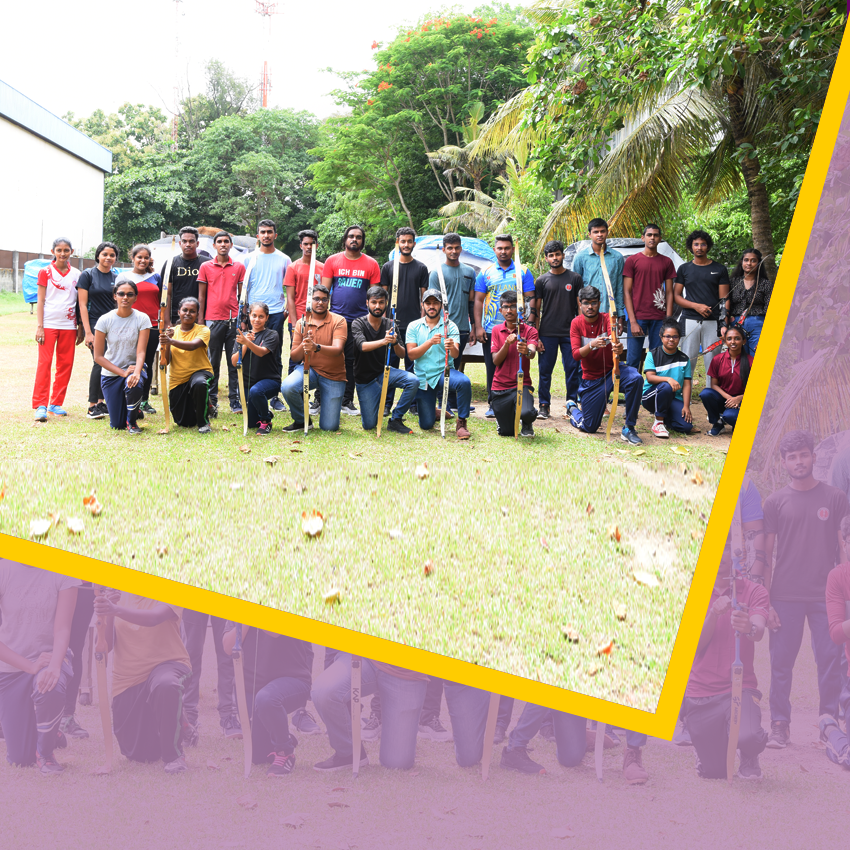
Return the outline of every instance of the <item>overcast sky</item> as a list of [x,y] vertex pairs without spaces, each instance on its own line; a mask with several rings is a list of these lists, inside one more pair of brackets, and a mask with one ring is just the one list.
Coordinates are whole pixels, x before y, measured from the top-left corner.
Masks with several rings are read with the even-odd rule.
[[[413,22],[443,5],[437,0],[387,0],[279,2],[269,30],[269,19],[255,13],[255,0],[126,0],[40,0],[33,4],[3,0],[4,45],[0,53],[0,78],[57,115],[72,111],[80,118],[99,108],[111,113],[126,101],[171,107],[176,76],[189,81],[194,93],[203,89],[203,65],[210,59],[220,59],[240,77],[259,82],[264,58],[269,60],[272,75],[271,106],[310,110],[322,118],[336,109],[327,93],[338,85],[333,75],[323,72],[329,66],[336,70],[353,71],[372,67],[372,41],[390,41],[399,25]],[[465,11],[475,8],[476,2],[461,0],[455,5]]]

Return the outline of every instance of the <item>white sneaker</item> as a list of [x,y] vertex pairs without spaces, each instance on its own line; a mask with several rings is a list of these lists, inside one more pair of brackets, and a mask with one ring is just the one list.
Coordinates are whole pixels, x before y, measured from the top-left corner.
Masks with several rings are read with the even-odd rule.
[[651,428],[653,435],[659,438],[665,439],[669,438],[669,433],[665,426],[663,421],[659,420],[655,420]]

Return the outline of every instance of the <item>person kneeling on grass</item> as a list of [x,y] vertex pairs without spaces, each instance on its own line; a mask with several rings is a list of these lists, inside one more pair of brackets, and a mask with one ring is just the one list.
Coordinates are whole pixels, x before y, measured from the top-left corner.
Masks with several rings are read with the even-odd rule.
[[654,436],[664,439],[669,437],[668,428],[688,434],[694,428],[690,407],[692,384],[691,360],[678,348],[681,335],[679,325],[675,320],[668,318],[661,325],[661,339],[662,345],[648,353],[644,365],[644,380],[642,402],[644,408],[655,415],[651,430]]
[[[447,346],[450,359],[458,356],[460,335],[456,324],[450,320],[445,330],[442,312],[443,302],[441,291],[429,288],[423,293],[424,317],[411,323],[408,328],[406,338],[407,355],[414,361],[414,373],[419,381],[419,389],[416,400],[420,428],[430,431],[436,420],[437,397],[442,398],[446,351]],[[456,392],[458,398],[456,429],[457,440],[467,440],[471,436],[467,426],[471,397],[471,383],[469,377],[450,367],[449,380],[449,392]]]
[[305,352],[309,354],[309,389],[316,389],[321,397],[319,416],[319,428],[324,431],[339,431],[340,419],[346,387],[346,369],[345,348],[348,335],[348,326],[345,318],[329,311],[329,290],[322,283],[313,286],[312,307],[294,327],[290,359],[298,364],[279,387],[292,413],[293,423],[282,430],[289,432],[303,431],[305,415],[310,416],[303,408],[303,385]]
[[491,407],[496,416],[498,435],[508,437],[514,436],[516,405],[517,377],[520,355],[522,359],[523,382],[520,437],[534,437],[533,423],[537,418],[539,412],[535,409],[531,377],[530,360],[535,357],[538,343],[538,331],[532,326],[521,321],[517,338],[518,320],[517,296],[515,291],[507,291],[500,296],[500,311],[505,319],[504,323],[494,326],[491,335],[491,348],[494,370],[491,393]]
[[734,430],[753,360],[751,356],[743,353],[746,345],[746,334],[741,328],[733,326],[727,330],[725,338],[727,351],[712,359],[707,375],[711,383],[710,388],[703,389],[700,393],[700,398],[705,408],[712,427],[709,432],[709,436],[719,436],[727,424]]
[[171,413],[177,425],[188,428],[197,426],[199,433],[209,434],[210,389],[213,381],[213,370],[207,353],[210,336],[210,329],[197,323],[200,302],[192,297],[186,297],[180,302],[178,315],[181,323],[178,328],[171,327],[159,336],[170,367],[169,376],[169,401]]
[[[624,348],[620,341],[613,345],[610,336],[610,314],[599,314],[600,294],[596,287],[584,286],[578,295],[581,314],[572,321],[570,331],[572,352],[575,359],[582,362],[582,379],[579,390],[581,408],[572,400],[567,400],[567,412],[573,426],[587,433],[595,433],[601,425],[605,412],[607,400],[613,389],[613,371],[614,357],[619,357]],[[643,442],[636,432],[635,427],[640,406],[642,382],[639,371],[631,366],[620,364],[620,391],[625,394],[625,424],[621,432],[621,439],[633,445],[639,445]]]
[[119,430],[127,429],[131,435],[142,434],[137,422],[145,417],[140,408],[147,376],[144,360],[152,322],[147,315],[133,309],[138,292],[138,286],[130,280],[114,285],[114,297],[118,305],[117,309],[103,315],[95,325],[94,360],[102,369],[101,386],[109,412],[111,428]]
[[738,746],[741,756],[737,777],[744,779],[762,779],[758,756],[766,748],[768,736],[761,726],[760,693],[754,669],[755,642],[760,641],[764,634],[769,608],[768,594],[765,588],[745,578],[736,570],[736,596],[738,607],[732,608],[731,592],[732,548],[728,538],[717,573],[710,603],[694,659],[683,705],[684,723],[697,754],[697,773],[702,778],[726,778],[726,762],[731,712],[731,668],[736,652],[736,631],[740,637],[740,656],[743,667],[743,685]]
[[[351,327],[355,350],[354,374],[364,431],[376,428],[379,414],[383,417],[383,411],[378,410],[382,388],[384,370],[387,362],[386,349],[391,346],[400,359],[405,356],[404,347],[398,343],[395,329],[391,318],[383,317],[387,304],[387,293],[381,286],[373,286],[367,292],[367,315],[353,320]],[[403,423],[403,417],[416,397],[419,387],[419,380],[412,373],[391,367],[388,382],[388,388],[402,388],[402,395],[391,416],[387,429],[403,434],[412,434],[411,430]]]
[[269,308],[264,302],[254,302],[249,309],[250,331],[244,332],[238,328],[236,334],[236,344],[231,360],[234,366],[238,365],[240,345],[241,349],[243,378],[247,397],[249,427],[258,427],[257,436],[270,434],[272,414],[267,402],[279,394],[282,369],[280,349],[280,337],[276,331],[267,327]]
[[113,729],[122,754],[130,760],[147,763],[164,761],[166,773],[179,773],[188,769],[180,744],[184,689],[192,673],[189,656],[180,634],[181,609],[158,601],[106,588],[104,593],[95,597],[94,609],[97,616],[106,618],[107,651],[114,648],[112,690]]

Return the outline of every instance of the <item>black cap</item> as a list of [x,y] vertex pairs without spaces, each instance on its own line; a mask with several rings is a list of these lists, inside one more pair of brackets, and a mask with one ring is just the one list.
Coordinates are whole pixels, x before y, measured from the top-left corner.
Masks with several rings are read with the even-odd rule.
[[437,299],[441,305],[443,303],[443,299],[442,294],[440,290],[433,288],[431,288],[426,290],[423,294],[422,299],[423,304],[427,299],[432,297]]

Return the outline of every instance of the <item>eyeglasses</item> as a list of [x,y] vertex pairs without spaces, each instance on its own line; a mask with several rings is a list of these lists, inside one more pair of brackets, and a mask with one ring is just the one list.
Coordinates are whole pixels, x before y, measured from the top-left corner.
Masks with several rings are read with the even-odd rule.
[[116,298],[131,298],[135,297],[135,293],[131,292],[119,292],[117,293],[116,294]]
[[677,335],[665,335],[661,337],[661,338],[665,340],[669,340],[676,341],[680,339],[681,338]]
[[313,298],[313,302],[316,303],[316,302],[321,303],[326,303],[330,300],[326,297],[322,297],[314,296]]

